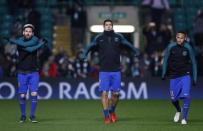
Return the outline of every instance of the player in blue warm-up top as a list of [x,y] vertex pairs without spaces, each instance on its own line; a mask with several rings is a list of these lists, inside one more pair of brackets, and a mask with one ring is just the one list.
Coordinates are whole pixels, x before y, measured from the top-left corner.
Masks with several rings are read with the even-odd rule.
[[30,94],[31,92],[30,101],[31,101],[30,108],[30,117],[29,117],[31,122],[36,123],[37,121],[35,115],[35,113],[37,105],[37,95],[39,79],[39,75],[38,70],[39,70],[38,65],[37,50],[45,45],[46,41],[38,38],[34,36],[34,26],[30,24],[26,24],[23,28],[23,36],[19,38],[16,39],[12,38],[8,41],[12,44],[16,44],[17,46],[18,54],[17,73],[18,84],[19,102],[21,114],[20,121],[18,122],[22,123],[25,122],[26,118],[26,95],[29,88]]
[[[104,123],[108,125],[111,121],[115,123],[117,119],[115,113],[115,109],[118,101],[119,93],[119,92],[121,88],[121,79],[120,64],[120,60],[121,46],[125,46],[129,48],[133,51],[135,55],[138,55],[139,53],[138,49],[134,48],[132,44],[131,44],[120,34],[114,32],[113,27],[113,22],[110,20],[106,20],[103,22],[104,32],[96,36],[92,43],[90,45],[85,51],[84,53],[84,57],[87,57],[88,52],[94,49],[97,49],[99,53],[100,68],[99,79],[99,89],[102,93],[101,99],[102,99],[103,110],[104,116]],[[110,99],[108,98],[108,94],[110,90],[112,94]]]
[[[175,107],[177,111],[174,117],[174,122],[178,122],[182,111],[183,114],[181,124],[187,124],[187,119],[190,102],[190,97],[191,79],[191,75],[192,77],[193,83],[196,84],[197,78],[197,71],[196,62],[193,50],[190,45],[190,44],[185,41],[186,37],[186,33],[182,31],[181,31],[176,34],[176,42],[173,42],[169,44],[166,50],[164,58],[163,65],[162,79],[163,79],[167,76],[169,77],[170,81],[170,92],[172,103]],[[180,107],[179,102],[180,99],[183,99],[183,104],[182,108]]]

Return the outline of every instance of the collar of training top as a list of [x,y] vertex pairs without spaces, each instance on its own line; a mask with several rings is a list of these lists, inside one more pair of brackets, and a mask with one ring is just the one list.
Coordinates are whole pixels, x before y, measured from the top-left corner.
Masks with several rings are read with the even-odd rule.
[[109,30],[111,31],[104,31],[104,33],[105,35],[110,36],[114,34],[114,30]]

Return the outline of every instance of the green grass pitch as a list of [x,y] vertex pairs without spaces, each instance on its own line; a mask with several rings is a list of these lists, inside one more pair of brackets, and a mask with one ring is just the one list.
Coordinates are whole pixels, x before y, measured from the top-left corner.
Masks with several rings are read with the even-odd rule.
[[[203,100],[194,100],[192,101],[188,118],[188,125],[183,126],[179,123],[173,123],[173,116],[175,113],[175,111],[171,104],[169,100],[131,100],[129,101],[125,100],[121,100],[117,108],[117,113],[119,120],[117,123],[106,125],[103,124],[102,111],[102,107],[100,101],[90,100],[62,100],[64,101],[57,100],[39,101],[37,112],[37,117],[40,122],[35,124],[28,121],[22,124],[18,123],[19,115],[19,111],[18,104],[17,100],[2,100],[0,103],[0,131],[199,131],[203,130]],[[26,112],[29,114],[29,111]],[[26,104],[29,105],[29,103]]]

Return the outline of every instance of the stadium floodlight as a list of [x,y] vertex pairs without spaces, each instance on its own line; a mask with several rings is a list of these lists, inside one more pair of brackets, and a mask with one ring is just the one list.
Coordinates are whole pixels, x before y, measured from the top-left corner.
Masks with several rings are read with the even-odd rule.
[[[115,32],[124,33],[131,33],[135,31],[135,27],[132,25],[113,25],[114,30]],[[104,28],[103,30],[103,25],[93,25],[90,27],[90,31],[95,33],[99,33],[103,32]]]

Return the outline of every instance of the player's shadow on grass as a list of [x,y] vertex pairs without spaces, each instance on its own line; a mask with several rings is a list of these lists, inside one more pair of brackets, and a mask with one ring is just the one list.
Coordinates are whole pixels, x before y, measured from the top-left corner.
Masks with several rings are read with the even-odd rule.
[[201,119],[192,119],[190,120],[189,118],[188,122],[192,123],[196,124],[194,123],[198,124],[202,124],[203,122],[203,120]]
[[123,117],[119,118],[119,121],[123,122],[121,121],[126,122],[129,121],[127,122],[133,121],[137,121],[139,119],[136,117]]
[[61,121],[65,121],[67,119],[63,118],[53,118],[49,117],[51,118],[40,118],[39,121],[42,122],[50,122],[59,121],[57,122]]
[[166,118],[161,118],[151,117],[147,117],[147,120],[146,117],[140,117],[134,116],[136,117],[123,117],[119,118],[119,121],[154,121],[154,120],[162,122],[167,121],[169,120]]
[[[138,120],[137,117],[119,117],[118,120],[120,121],[124,121],[122,122],[127,121],[137,121]],[[102,118],[97,118],[95,119],[96,121],[100,121],[104,119],[101,117]]]

